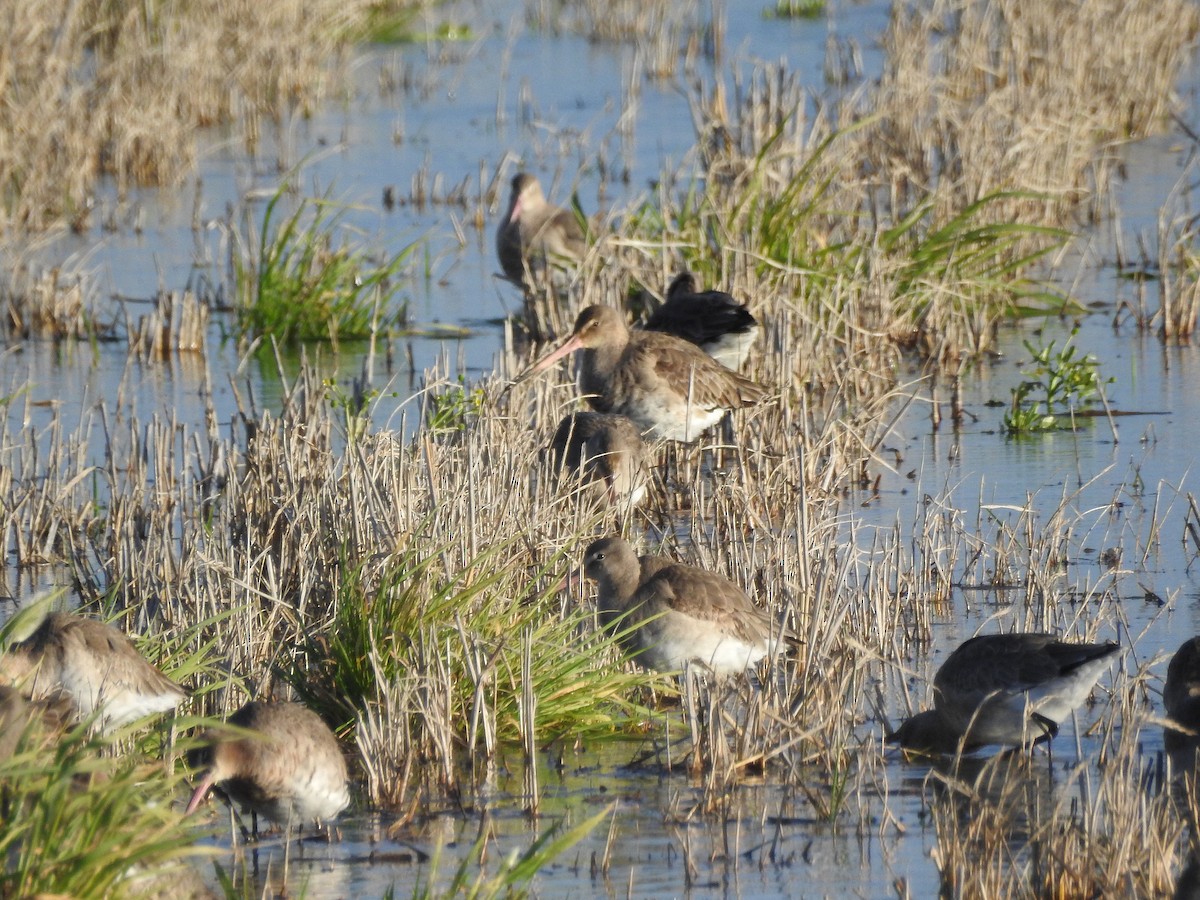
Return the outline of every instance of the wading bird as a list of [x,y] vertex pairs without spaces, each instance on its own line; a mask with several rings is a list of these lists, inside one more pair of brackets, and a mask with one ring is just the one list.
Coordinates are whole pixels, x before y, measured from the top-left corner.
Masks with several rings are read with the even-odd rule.
[[939,669],[934,680],[935,707],[905,720],[886,740],[914,752],[938,754],[970,752],[990,744],[1023,746],[1053,739],[1061,722],[1084,701],[1120,646],[1111,642],[1097,644],[1063,642],[1053,635],[1036,632],[977,636],[960,645]]
[[665,302],[646,322],[644,329],[673,335],[694,344],[727,368],[739,369],[746,361],[759,331],[759,324],[746,306],[727,293],[714,290],[699,292],[692,273],[682,272],[675,276],[668,287]]
[[250,701],[228,719],[228,728],[213,728],[203,738],[205,744],[189,753],[189,765],[205,771],[187,806],[186,815],[195,811],[210,789],[218,788],[228,800],[253,813],[255,833],[259,813],[286,829],[313,821],[326,822],[336,817],[349,803],[347,765],[334,734],[318,715],[299,703]]
[[527,273],[546,267],[573,267],[585,256],[587,248],[584,232],[573,212],[548,204],[536,176],[520,172],[513,179],[508,209],[497,230],[496,249],[504,273],[511,280],[522,285],[527,283]]
[[186,696],[185,691],[142,657],[125,634],[109,624],[71,614],[50,613],[28,639],[13,644],[0,659],[0,683],[14,685],[27,697],[37,700],[61,699],[69,703],[80,721],[98,712],[97,721],[102,730],[109,731],[147,715],[174,709]]
[[643,666],[662,672],[682,671],[689,662],[699,662],[720,676],[741,673],[782,649],[783,642],[795,640],[769,613],[756,607],[740,587],[718,574],[661,557],[637,556],[629,543],[620,537],[608,537],[593,542],[585,551],[583,567],[586,577],[598,583],[598,612],[601,623],[609,632],[618,634],[624,651]]

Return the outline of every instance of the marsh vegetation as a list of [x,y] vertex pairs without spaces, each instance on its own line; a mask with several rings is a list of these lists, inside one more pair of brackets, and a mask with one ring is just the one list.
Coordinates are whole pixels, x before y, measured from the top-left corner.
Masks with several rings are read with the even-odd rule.
[[[958,896],[1164,896],[1192,852],[1195,796],[1176,789],[1141,737],[1159,724],[1154,696],[1162,659],[1138,646],[1179,595],[1132,615],[1126,602],[1156,570],[1181,573],[1200,551],[1200,514],[1180,482],[1148,483],[1138,463],[1104,478],[1076,463],[1076,480],[1017,484],[1023,501],[969,506],[947,480],[909,483],[897,436],[902,421],[957,445],[964,404],[1013,322],[1083,318],[1087,307],[1054,272],[1083,228],[1113,221],[1120,143],[1165,131],[1200,15],[1181,0],[1068,4],[939,0],[894,7],[883,35],[880,78],[862,79],[851,46],[831,44],[825,89],[815,93],[782,63],[725,66],[726,12],[698,3],[609,4],[575,0],[503,12],[514,21],[631,49],[622,101],[633,120],[640,90],[674,77],[694,123],[682,162],[654,174],[654,187],[606,210],[589,250],[566,282],[517,293],[496,370],[465,380],[445,366],[427,373],[417,402],[396,412],[393,338],[414,283],[433,280],[425,251],[406,235],[404,253],[378,252],[349,229],[331,237],[329,196],[290,184],[211,221],[225,252],[215,278],[165,287],[143,315],[116,314],[85,274],[42,265],[31,242],[44,230],[90,232],[95,185],[178,184],[195,163],[197,126],[224,127],[250,150],[344,90],[348,48],[377,23],[378,5],[271,5],[83,3],[9,10],[16,47],[0,131],[21,137],[0,148],[0,220],[5,236],[0,515],[6,591],[20,603],[49,581],[69,588],[70,602],[144,637],[143,650],[192,694],[181,719],[121,737],[121,753],[83,732],[6,762],[0,843],[12,861],[1,894],[144,892],[119,855],[130,845],[148,878],[211,851],[179,813],[189,730],[202,718],[226,716],[249,698],[297,697],[335,729],[352,764],[356,808],[377,811],[384,839],[430,840],[428,824],[451,812],[478,832],[471,850],[421,873],[429,893],[521,891],[561,857],[577,877],[603,885],[643,820],[622,817],[638,787],[610,801],[563,804],[546,781],[601,757],[676,786],[667,810],[688,889],[753,868],[786,872],[810,832],[880,844],[889,859],[871,881],[906,895],[909,868],[893,854],[930,855],[943,890]],[[649,501],[640,509],[601,507],[561,488],[544,450],[578,395],[568,374],[510,384],[534,352],[527,338],[563,334],[586,305],[650,302],[682,267],[748,303],[763,327],[745,371],[771,399],[733,415],[730,443],[715,430],[693,446],[657,447]],[[1129,651],[1053,756],[901,769],[881,744],[890,721],[924,705],[936,649],[977,629],[1054,631],[1078,640],[1118,639]],[[720,684],[643,672],[600,627],[588,591],[562,582],[593,538],[614,532],[729,577],[804,642],[762,677]],[[1183,342],[1195,328],[1197,277],[1187,220],[1162,212],[1158,252],[1108,261],[1156,276],[1156,294],[1113,314],[1163,342]],[[497,145],[475,175],[424,164],[404,202],[439,210],[458,243],[489,245],[513,160]],[[55,342],[63,354],[117,352],[128,374],[120,389],[82,406],[52,401],[11,362],[36,342]],[[490,800],[506,777],[533,836],[498,863]],[[1104,390],[1091,357],[1045,335],[1041,363],[1078,376],[1047,400]],[[185,403],[146,410],[133,383],[171,366],[202,371]],[[549,140],[530,121],[528,145],[558,161],[580,157],[611,189],[620,167],[562,131]],[[278,393],[267,403],[237,371],[213,371],[219,344],[270,368]],[[360,337],[351,379],[332,381],[321,363]],[[63,864],[33,865],[27,854],[52,842]],[[258,893],[248,864],[221,886]],[[43,813],[50,802],[88,809],[61,821]],[[853,513],[898,501],[871,527]],[[631,864],[608,888],[640,890]],[[425,47],[431,60],[453,66],[453,46]],[[1162,563],[1165,542],[1181,546],[1182,566]],[[591,861],[567,850],[590,834]]]

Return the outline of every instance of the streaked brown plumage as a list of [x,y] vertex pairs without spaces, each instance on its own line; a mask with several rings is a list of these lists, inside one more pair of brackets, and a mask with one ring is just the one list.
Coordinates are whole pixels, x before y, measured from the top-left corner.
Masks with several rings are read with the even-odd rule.
[[572,335],[552,352],[532,366],[517,379],[522,380],[549,368],[554,362],[578,350],[583,350],[580,383],[589,403],[596,411],[622,414],[631,419],[638,428],[654,437],[690,442],[721,420],[728,410],[750,406],[766,398],[765,388],[720,364],[692,344],[674,336],[656,332],[630,331],[620,313],[612,307],[588,306],[578,316]]
[[176,707],[186,696],[185,692],[142,657],[127,636],[112,626],[98,621],[66,613],[51,613],[29,638],[13,645],[0,659],[0,683],[16,685],[28,697],[38,700],[60,696],[70,703],[79,719],[86,719],[99,709],[98,721],[102,729],[111,730],[155,712],[166,712]]
[[1099,644],[1065,642],[1050,634],[1019,633],[978,636],[963,643],[947,659],[934,678],[935,708],[909,718],[886,739],[916,752],[955,754],[964,735],[963,749],[968,752],[990,744],[1021,746],[1053,738],[1060,722],[1084,701],[1120,646],[1111,642]]
[[645,667],[664,672],[680,671],[691,661],[699,661],[721,676],[744,671],[781,649],[781,641],[794,638],[766,612],[756,607],[741,588],[722,576],[694,566],[673,562],[662,557],[637,557],[630,543],[619,537],[609,537],[593,542],[584,553],[584,573],[599,586],[597,605],[600,621],[606,630],[620,634],[623,649]]
[[575,215],[571,212],[549,204],[536,177],[527,173],[520,173],[513,177],[510,199],[507,211],[497,230],[496,239],[497,254],[505,275],[518,284],[525,284],[527,271],[536,271],[547,266],[567,267],[576,265],[586,254],[587,246],[585,236]]
[[686,272],[678,273],[668,287],[665,303],[646,321],[645,330],[671,334],[694,344],[728,368],[739,369],[748,357],[759,330],[758,322],[745,305],[727,293],[714,290],[699,292],[693,274]]
[[334,734],[317,714],[298,703],[251,701],[231,716],[227,724],[246,731],[214,729],[205,736],[209,744],[189,754],[190,765],[206,770],[185,811],[191,814],[214,785],[240,806],[284,826],[331,820],[349,804],[347,765]]
[[549,449],[553,465],[558,470],[567,469],[584,481],[603,486],[603,494],[609,502],[639,504],[646,494],[645,446],[636,426],[625,416],[592,412],[577,412],[563,418],[557,428]]

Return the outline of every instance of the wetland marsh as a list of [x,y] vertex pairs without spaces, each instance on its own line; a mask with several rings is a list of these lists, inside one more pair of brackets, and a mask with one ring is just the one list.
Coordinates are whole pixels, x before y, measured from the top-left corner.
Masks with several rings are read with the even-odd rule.
[[[529,2],[424,6],[403,21],[412,43],[373,43],[360,6],[307,11],[332,29],[327,46],[289,24],[297,8],[273,3],[255,44],[243,15],[223,19],[235,86],[173,69],[141,118],[97,100],[112,132],[71,169],[66,148],[91,146],[73,87],[51,167],[35,174],[4,156],[0,472],[3,592],[9,612],[48,590],[141,636],[142,650],[192,694],[179,719],[123,736],[106,808],[149,872],[185,861],[173,884],[231,895],[357,896],[532,893],[541,896],[1168,896],[1195,846],[1196,798],[1166,779],[1160,694],[1168,654],[1200,629],[1200,512],[1192,499],[1198,422],[1194,224],[1197,12],[1190,3],[828,2],[817,19],[768,17],[761,2],[606,4]],[[745,371],[772,395],[688,448],[657,448],[651,501],[643,511],[597,510],[561,492],[541,458],[559,417],[578,406],[569,370],[510,385],[536,352],[525,332],[564,333],[584,305],[649,306],[680,266],[749,303],[764,328]],[[596,625],[590,588],[562,583],[585,546],[619,526],[643,546],[724,573],[805,640],[769,677],[720,690],[641,672]],[[932,675],[951,649],[977,632],[1041,630],[1122,644],[1120,659],[1046,752],[952,765],[905,761],[882,737],[903,716],[930,703]],[[183,757],[193,725],[267,696],[300,698],[337,730],[355,781],[340,840],[293,850],[285,885],[279,841],[232,849],[224,812],[186,823]],[[360,274],[397,262],[365,336],[287,344],[245,327],[242,308],[262,297],[268,204],[276,227],[308,200],[333,211],[334,230],[306,238],[318,261],[361,249]],[[0,892],[148,893],[110,847],[108,887],[73,879],[109,819],[61,785],[101,739],[78,736],[52,761],[17,758],[27,783],[0,832],[10,866]],[[592,248],[558,297],[525,297],[498,273],[493,237],[513,173],[537,173],[552,200],[594,213]],[[1075,429],[1005,435],[1003,417],[1041,348],[1061,364],[1067,343],[1095,360],[1105,401],[1080,405]],[[158,51],[204,28],[167,26],[173,5],[149,6],[161,19],[105,15],[84,43],[102,84],[146,83],[148,54],[119,65],[122,42]],[[46,798],[78,805],[75,829],[44,816]],[[60,848],[54,864],[35,864],[34,839]]]

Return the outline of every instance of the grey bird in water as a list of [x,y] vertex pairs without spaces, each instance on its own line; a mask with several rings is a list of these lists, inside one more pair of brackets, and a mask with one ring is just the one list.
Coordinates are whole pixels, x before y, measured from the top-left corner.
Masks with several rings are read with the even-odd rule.
[[886,740],[913,752],[954,755],[960,748],[968,753],[990,744],[1020,746],[1053,739],[1061,722],[1084,701],[1120,646],[1115,643],[1069,643],[1050,634],[1018,633],[974,637],[958,647],[941,666],[934,679],[935,708],[906,719]]

